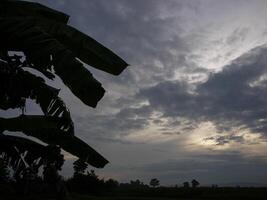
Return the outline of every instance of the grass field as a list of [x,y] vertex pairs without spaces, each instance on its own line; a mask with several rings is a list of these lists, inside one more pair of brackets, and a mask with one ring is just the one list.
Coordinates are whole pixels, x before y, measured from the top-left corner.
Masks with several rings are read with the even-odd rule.
[[[68,200],[267,200],[267,188],[241,188],[235,187],[229,188],[214,188],[202,187],[193,189],[187,188],[173,188],[159,187],[157,188],[150,188],[130,190],[115,190],[111,192],[107,193],[102,192],[97,194],[96,196],[92,196],[91,194],[87,193],[82,194],[78,193],[69,193],[69,197]],[[0,194],[0,200],[37,200],[56,200],[54,196],[49,196],[46,194],[35,193],[26,197],[22,195],[18,196],[18,194],[13,193],[13,194],[4,196]],[[54,197],[50,199],[49,197]]]
[[139,192],[128,194],[119,193],[112,195],[106,195],[102,197],[98,197],[82,195],[78,194],[79,195],[73,194],[72,196],[74,200],[267,200],[267,188],[218,188],[214,189],[208,188],[199,188],[196,190],[188,190],[188,193],[182,193],[183,191],[182,189],[174,190],[168,189],[161,190],[159,189],[160,193],[156,188],[155,191],[150,191],[148,194],[144,193],[137,193]]
[[[185,200],[187,199],[173,198],[164,198],[148,197],[97,197],[81,196],[80,196],[73,197],[73,200]],[[194,199],[197,200],[199,199]]]

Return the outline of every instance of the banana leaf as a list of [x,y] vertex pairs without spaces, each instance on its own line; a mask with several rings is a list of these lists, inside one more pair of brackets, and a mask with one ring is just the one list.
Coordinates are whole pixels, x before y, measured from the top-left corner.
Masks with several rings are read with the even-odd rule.
[[64,13],[58,11],[47,7],[38,3],[14,0],[1,0],[0,3],[0,16],[3,17],[22,17],[32,16],[38,18],[42,18],[49,19],[63,23],[67,23],[69,18],[69,16]]
[[[13,51],[23,51],[26,55],[30,62],[40,64],[40,60],[45,60],[52,57],[52,63],[54,66],[55,72],[71,90],[82,102],[92,107],[96,107],[97,103],[103,96],[105,91],[102,87],[100,82],[97,81],[89,71],[84,67],[82,63],[77,60],[72,52],[57,40],[47,33],[38,27],[35,27],[26,20],[20,19],[0,19],[0,42],[3,48]],[[49,63],[49,60],[45,62],[45,64]]]
[[[0,58],[7,61],[7,66],[0,60],[0,108],[5,109],[11,108],[24,107],[26,98],[30,98],[35,99],[46,116],[21,116],[17,118],[7,119],[0,119],[0,132],[5,130],[16,131],[22,131],[27,135],[35,137],[48,144],[58,145],[67,151],[92,165],[96,167],[103,167],[109,162],[88,145],[73,135],[74,133],[73,123],[71,119],[70,114],[64,103],[58,96],[58,90],[45,84],[44,80],[21,69],[26,62],[27,67],[35,68],[49,78],[54,78],[53,73],[57,74],[68,88],[85,104],[92,107],[96,107],[97,103],[103,96],[105,92],[102,86],[84,66],[77,58],[93,67],[115,75],[119,74],[129,65],[111,51],[90,37],[72,27],[67,25],[69,16],[61,12],[49,8],[37,3],[14,0],[2,0],[0,3]],[[24,64],[18,62],[11,66],[7,51],[22,51],[25,56],[25,60]],[[21,161],[15,159],[13,164],[21,165]]]
[[12,167],[15,173],[14,177],[18,177],[24,169],[31,169],[34,173],[38,173],[39,168],[43,165],[52,164],[60,171],[64,161],[63,155],[60,152],[60,148],[56,146],[52,145],[43,145],[34,141],[24,138],[16,136],[12,136],[0,134],[0,155],[8,165]]
[[[0,131],[2,131],[6,130],[14,132],[25,131],[37,131],[41,129],[42,130],[55,130],[59,129],[59,127],[58,118],[35,115],[20,115],[20,116],[12,118],[0,118]],[[64,134],[63,131],[62,134]]]
[[111,51],[105,47],[89,36],[85,34],[70,26],[52,21],[46,20],[42,20],[36,21],[35,19],[35,25],[40,27],[47,33],[53,36],[59,41],[67,47],[73,52],[75,56],[82,60],[84,62],[96,68],[104,71],[114,75],[119,75],[128,65],[127,63]]
[[65,14],[49,8],[37,3],[18,1],[4,1],[0,4],[0,8],[2,8],[2,17],[15,18],[21,17],[28,18],[32,18],[34,22],[34,26],[40,26],[48,33],[52,35],[61,42],[67,47],[78,57],[83,61],[92,66],[112,74],[117,75],[121,73],[128,65],[127,63],[111,51],[90,37],[83,33],[70,26],[66,25],[68,21],[69,16]]
[[65,104],[58,96],[59,90],[52,87],[46,84],[44,80],[40,77],[34,75],[20,68],[14,69],[6,63],[0,62],[0,108],[5,109],[20,107],[22,107],[23,101],[25,104],[25,99],[28,98],[35,99],[40,106],[45,116],[49,116],[53,117],[58,120],[58,128],[64,130],[68,133],[72,135],[74,134],[74,126],[71,118],[70,113]]
[[45,143],[53,145],[58,145],[66,151],[73,155],[74,155],[83,160],[89,164],[95,167],[100,168],[104,167],[108,162],[105,158],[98,153],[91,147],[87,144],[78,138],[64,133],[65,132],[57,128],[56,120],[55,122],[53,119],[39,116],[35,118],[32,116],[24,116],[20,117],[7,119],[0,118],[0,131],[21,131],[28,136],[31,136],[37,138]]
[[3,159],[12,167],[16,174],[21,174],[22,170],[30,166],[35,168],[38,169],[43,163],[43,159],[46,154],[46,146],[40,144],[22,137],[12,136],[0,134],[0,154]]

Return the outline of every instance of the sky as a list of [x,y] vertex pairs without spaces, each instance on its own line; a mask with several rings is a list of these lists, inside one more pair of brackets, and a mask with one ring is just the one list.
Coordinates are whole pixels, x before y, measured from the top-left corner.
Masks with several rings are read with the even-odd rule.
[[[37,0],[35,1],[69,14],[71,25],[89,35],[122,57],[130,66],[118,77],[86,66],[103,85],[107,92],[95,109],[86,106],[70,92],[58,77],[53,85],[61,89],[60,94],[69,108],[74,121],[76,134],[108,159],[110,163],[103,169],[96,169],[96,173],[105,178],[113,178],[122,182],[139,179],[147,184],[151,178],[159,178],[161,185],[173,185],[196,179],[203,185],[267,185],[267,106],[267,36],[266,11],[267,1],[263,0],[154,0],[77,0]],[[63,176],[71,176],[74,157],[66,154],[66,161],[62,172]],[[39,108],[28,101],[27,113],[37,113]]]

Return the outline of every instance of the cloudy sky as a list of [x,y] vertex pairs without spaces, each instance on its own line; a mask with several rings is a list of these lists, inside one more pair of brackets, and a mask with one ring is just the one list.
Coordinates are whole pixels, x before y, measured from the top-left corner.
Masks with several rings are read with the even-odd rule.
[[[38,0],[43,4],[62,11],[70,15],[70,24],[91,36],[118,54],[131,65],[120,76],[116,77],[94,69],[87,67],[103,85],[107,92],[96,109],[89,108],[79,100],[57,79],[55,85],[63,89],[60,94],[70,108],[75,125],[76,134],[104,155],[111,162],[108,166],[95,172],[106,178],[114,178],[123,182],[138,178],[146,183],[152,178],[159,178],[163,185],[181,184],[194,178],[205,185],[214,183],[224,185],[248,184],[252,185],[267,184],[267,62],[267,23],[266,0],[136,0],[57,0]],[[71,175],[73,157],[66,155],[67,161],[62,173],[67,176]],[[38,108],[33,108],[27,112],[37,112]]]

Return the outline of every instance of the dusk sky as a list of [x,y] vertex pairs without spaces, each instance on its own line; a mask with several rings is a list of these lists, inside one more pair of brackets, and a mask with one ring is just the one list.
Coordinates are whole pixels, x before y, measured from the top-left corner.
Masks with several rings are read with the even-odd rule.
[[[139,179],[147,184],[151,178],[158,178],[162,185],[180,185],[185,181],[190,181],[195,178],[203,185],[217,184],[222,185],[267,185],[267,45],[266,0],[107,0],[42,0],[36,1],[70,15],[70,24],[100,42],[123,58],[130,66],[118,77],[86,66],[103,85],[107,92],[95,109],[86,106],[66,88],[58,77],[52,85],[61,89],[60,95],[68,106],[75,124],[76,135],[88,143],[111,162],[103,169],[96,169],[96,174],[106,178],[113,178],[122,182]],[[74,157],[66,155],[66,161],[62,172],[63,176],[71,176]],[[27,115],[40,112],[39,107],[28,100]]]

